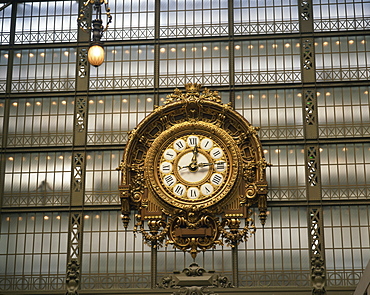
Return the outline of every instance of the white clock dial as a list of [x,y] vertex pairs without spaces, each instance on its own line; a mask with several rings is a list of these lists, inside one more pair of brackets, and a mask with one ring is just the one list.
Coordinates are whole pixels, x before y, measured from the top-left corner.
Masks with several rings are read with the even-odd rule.
[[173,145],[174,149],[179,152],[184,150],[186,147],[186,143],[183,139],[179,139],[175,141]]
[[172,163],[168,162],[162,162],[160,166],[160,170],[161,172],[166,174],[167,173],[171,173],[173,168]]
[[214,190],[213,186],[209,183],[206,183],[202,185],[200,189],[202,194],[203,195],[207,196],[212,194]]
[[201,140],[200,147],[205,150],[210,150],[213,146],[213,142],[212,140],[208,138],[205,138]]
[[214,173],[214,175],[213,173],[210,179],[211,183],[218,186],[218,185],[222,184],[223,180],[223,178],[222,174],[218,173]]
[[198,188],[196,187],[190,187],[187,192],[187,194],[188,198],[193,199],[195,199],[199,197],[200,196],[200,192]]
[[177,181],[175,176],[171,174],[164,176],[163,179],[164,184],[169,187],[174,185],[174,183],[175,185]]
[[218,159],[222,157],[223,156],[223,152],[221,148],[217,147],[216,147],[214,148],[210,151],[210,153],[211,157],[215,159]]
[[167,149],[167,151],[166,149],[163,155],[166,160],[170,160],[170,161],[176,158],[177,152],[175,150],[171,149]]
[[226,162],[224,161],[217,161],[214,166],[215,170],[215,171],[220,172],[224,172],[226,169]]
[[[184,181],[192,183],[202,181],[208,174],[208,172],[210,168],[209,166],[199,167],[194,171],[192,171],[188,168],[190,168],[190,164],[192,161],[193,156],[193,152],[188,152],[181,157],[178,162],[178,172],[180,176]],[[197,163],[204,163],[208,162],[208,160],[205,155],[201,154],[203,153],[198,153],[196,157]]]
[[194,202],[202,201],[221,194],[225,184],[225,179],[228,177],[229,167],[225,150],[221,147],[219,142],[213,139],[211,135],[196,134],[192,134],[175,137],[168,145],[164,147],[158,168],[162,181],[162,186],[166,189],[167,193],[179,200]]
[[186,192],[187,191],[185,186],[181,184],[176,184],[176,185],[173,189],[174,194],[178,196],[184,196]]
[[192,135],[187,138],[187,143],[189,147],[194,147],[198,145],[199,143],[199,137],[194,135]]

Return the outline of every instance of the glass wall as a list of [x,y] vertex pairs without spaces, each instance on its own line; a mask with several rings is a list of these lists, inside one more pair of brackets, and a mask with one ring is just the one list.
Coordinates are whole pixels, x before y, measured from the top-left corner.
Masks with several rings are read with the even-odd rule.
[[0,275],[2,279],[0,281],[0,289],[14,292],[27,291],[44,292],[48,290],[64,290],[65,282],[65,268],[67,260],[68,213],[64,212],[48,212],[40,213],[10,213],[2,214],[1,222],[0,245]]
[[17,7],[16,26],[15,43],[26,44],[32,43],[77,42],[77,28],[76,15],[78,12],[78,5],[77,1],[67,0],[65,1],[54,1],[32,2],[27,2],[19,3]]
[[[104,63],[98,68],[88,65],[86,55],[90,43],[77,26],[77,18],[84,1],[64,0],[0,1],[0,209],[1,213],[0,252],[0,292],[49,294],[53,292],[66,293],[66,279],[74,259],[79,263],[81,292],[86,294],[95,289],[123,292],[142,288],[144,294],[150,294],[152,250],[133,229],[135,211],[126,230],[121,222],[118,167],[130,132],[177,88],[183,91],[185,83],[199,83],[210,89],[219,91],[223,103],[228,104],[258,129],[265,157],[272,166],[267,168],[268,190],[268,219],[263,229],[254,213],[257,232],[237,248],[239,288],[246,294],[254,294],[273,287],[303,295],[313,292],[311,260],[316,253],[323,257],[328,292],[345,289],[341,295],[352,294],[369,259],[370,153],[370,48],[370,2],[366,0],[232,0],[165,0],[109,0],[113,20],[103,37],[106,54]],[[208,270],[214,270],[233,281],[233,250],[224,244],[199,254],[194,261]],[[181,271],[193,262],[191,256],[168,245],[157,248],[157,282],[176,271]]]

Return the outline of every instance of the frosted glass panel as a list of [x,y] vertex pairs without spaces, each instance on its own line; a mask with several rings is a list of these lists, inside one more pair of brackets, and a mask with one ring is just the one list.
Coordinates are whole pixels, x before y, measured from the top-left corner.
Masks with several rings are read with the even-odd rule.
[[[37,278],[43,277],[43,290],[65,290],[65,267],[67,262],[68,228],[69,213],[45,212],[43,213],[12,213],[2,214],[0,238],[1,251],[0,252],[0,260],[2,263],[0,269],[0,277],[7,276],[7,280],[0,280],[0,288],[10,287],[9,282],[12,282],[11,285],[16,284],[18,290],[39,290],[40,284]],[[22,276],[22,283],[19,282],[19,276]]]
[[55,1],[33,2],[18,3],[17,7],[15,43],[39,43],[62,42],[72,42],[77,40],[77,26],[78,2],[70,0],[64,1]]

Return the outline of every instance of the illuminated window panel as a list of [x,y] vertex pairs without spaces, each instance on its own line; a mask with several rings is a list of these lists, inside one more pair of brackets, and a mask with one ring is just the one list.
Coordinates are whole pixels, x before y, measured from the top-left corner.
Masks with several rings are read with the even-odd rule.
[[294,89],[284,89],[280,90],[256,90],[236,92],[235,95],[235,109],[240,113],[255,127],[260,127],[259,136],[261,140],[270,139],[303,138],[302,100],[302,95],[301,91]]
[[69,213],[49,212],[41,213],[12,213],[2,214],[1,221],[0,244],[0,278],[0,289],[19,292],[22,291],[32,291],[36,292],[41,291],[53,290],[65,291],[65,286],[66,268],[67,260],[68,226]]
[[154,104],[154,99],[153,95],[147,94],[142,94],[140,95],[126,95],[104,96],[90,97],[89,102],[88,127],[88,136],[87,141],[89,145],[102,144],[122,144],[127,142],[129,132],[133,129],[153,110]]
[[[12,6],[11,2],[10,2],[6,4],[4,3],[0,4],[3,9],[0,13],[0,45],[5,44],[9,44],[10,40],[11,17]],[[7,6],[6,7],[7,4],[11,4]]]
[[[142,238],[137,236],[130,230],[125,230],[122,224],[120,213],[119,211],[87,211],[84,216],[83,243],[82,256],[83,264],[81,264],[83,276],[81,276],[81,289],[85,290],[135,288],[150,288],[151,264],[151,249],[143,242]],[[133,214],[131,220],[135,219]]]
[[318,82],[331,81],[366,80],[370,79],[369,69],[370,67],[370,36],[346,36],[342,37],[315,38],[315,45],[316,78]]
[[264,154],[267,162],[272,164],[273,166],[267,168],[266,171],[267,181],[269,185],[269,191],[267,196],[271,200],[278,200],[282,201],[289,200],[306,200],[306,181],[304,151],[304,147],[297,145],[283,145],[281,146],[264,146]]
[[12,81],[12,92],[34,92],[57,91],[75,91],[76,62],[76,50],[72,48],[57,48],[53,49],[48,49],[15,50]]
[[69,205],[70,201],[71,165],[71,154],[64,152],[42,152],[38,153],[14,153],[5,155],[5,173],[4,190],[3,207],[24,207],[47,206],[62,206]]
[[362,275],[370,258],[370,230],[369,226],[370,222],[370,206],[362,205],[355,205],[351,204],[351,206],[337,206],[323,207],[323,215],[325,247],[326,286],[357,286]]
[[370,143],[364,143],[362,144],[342,144],[322,145],[320,148],[320,152],[322,192],[322,199],[368,199],[370,194],[369,186],[370,172]]
[[212,36],[229,36],[228,21],[228,0],[214,0],[202,1],[186,0],[182,1],[162,0],[160,2],[160,38],[180,38],[189,37]]
[[235,82],[237,85],[252,84],[264,84],[287,83],[301,83],[300,47],[300,43],[298,39],[278,39],[276,40],[260,40],[242,41],[235,43]]
[[318,88],[317,92],[318,116],[320,137],[325,138],[358,137],[370,137],[370,98],[369,93],[370,89],[367,87],[354,87],[332,88]]
[[268,212],[268,216],[264,227],[259,225],[258,216],[258,212],[254,217],[257,228],[256,233],[249,238],[248,241],[239,245],[239,280],[241,286],[250,287],[255,287],[288,286],[292,287],[305,286],[310,286],[311,282],[311,269],[309,253],[309,242],[308,238],[309,234],[307,226],[307,211],[306,207],[271,207]]
[[228,53],[229,47],[227,42],[214,42],[210,43],[198,43],[176,44],[160,45],[160,69],[159,84],[163,87],[183,87],[187,83],[199,83],[205,86],[216,85],[229,85],[229,62]]
[[40,98],[18,99],[12,99],[10,104],[9,117],[8,138],[7,143],[8,147],[14,147],[39,146],[72,145],[73,139],[74,100],[72,97],[60,98],[57,97],[53,98]]
[[109,46],[105,47],[106,55],[105,61],[100,67],[96,68],[91,67],[90,74],[90,89],[98,90],[105,89],[126,89],[149,88],[154,88],[154,45],[138,45],[136,46]]
[[4,50],[0,50],[0,93],[5,93],[6,91],[7,72],[8,66],[9,52]]
[[65,1],[50,1],[17,3],[17,10],[15,43],[27,44],[28,43],[44,43],[67,42],[77,41],[77,23],[76,19],[78,14],[78,1],[67,0]]
[[122,151],[89,151],[86,156],[86,160],[85,201],[85,205],[97,205],[120,204],[119,193],[118,191],[119,175],[116,169],[120,164],[123,148],[122,146]]
[[155,4],[155,0],[139,0],[135,1],[127,0],[109,0],[109,6],[112,12],[114,12],[112,22],[109,26],[108,30],[104,32],[103,39],[110,40],[117,40],[127,39],[131,40],[136,39],[154,39]]
[[234,0],[234,34],[237,35],[271,34],[282,33],[294,33],[299,32],[299,13],[298,2],[297,0],[285,1],[270,1],[262,0],[264,1],[248,0]]
[[314,31],[337,31],[360,30],[368,30],[370,18],[370,2],[366,0],[329,0],[314,0],[312,1],[314,24]]

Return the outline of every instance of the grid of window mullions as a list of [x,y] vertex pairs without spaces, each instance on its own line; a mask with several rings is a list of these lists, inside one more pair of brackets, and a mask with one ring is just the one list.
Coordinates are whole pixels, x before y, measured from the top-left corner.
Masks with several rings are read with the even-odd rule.
[[370,234],[368,225],[369,223],[369,206],[354,206],[349,207],[343,206],[338,206],[324,207],[325,217],[324,221],[325,251],[328,281],[328,286],[334,286],[340,284],[356,285],[359,279],[353,275],[356,271],[364,269],[369,258],[370,243],[369,238]]
[[69,42],[77,40],[77,23],[73,21],[74,18],[77,13],[77,3],[73,1],[45,1],[41,2],[33,2],[17,3],[16,39],[14,43],[26,43],[49,42]]
[[[364,258],[368,257],[365,251],[368,246],[367,247],[365,242],[365,246],[361,246],[363,242],[364,238],[366,241],[366,235],[369,236],[368,228],[364,226],[361,230],[364,230],[364,234],[359,237],[360,245],[359,247],[356,243],[355,245],[356,238],[355,234],[350,229],[348,235],[351,239],[349,241],[350,245],[351,253],[357,253],[356,251],[360,249],[361,250],[357,256],[356,257],[362,257],[359,259],[364,260]],[[340,67],[346,67],[347,64],[350,64],[349,61],[351,61],[350,56],[350,55],[352,51],[350,51],[346,49],[340,49],[338,55],[340,56],[344,56],[342,60],[341,58],[338,59],[333,55],[330,56],[328,60],[329,60],[328,64],[333,65],[335,61],[340,63]],[[220,263],[222,263],[222,270],[226,270],[230,269],[229,261],[225,261],[230,257],[226,250],[222,248],[219,252],[214,250],[210,252],[206,252],[208,256],[208,253],[212,253],[212,261],[213,265],[215,264],[214,259],[220,255],[221,255],[222,259],[221,259]],[[332,256],[342,257],[346,258],[347,256],[346,252],[348,249],[338,245],[338,248],[332,248],[328,247],[327,250],[327,257],[328,257],[328,253],[331,252],[336,254]],[[354,44],[354,48],[353,50],[356,54],[355,53],[353,61],[351,64],[356,65],[360,65],[360,61],[359,56],[357,53],[362,50],[359,50],[359,48],[361,39],[358,39],[361,37],[356,37],[356,41],[358,41]],[[185,267],[189,264],[185,257],[188,255],[178,251],[177,250],[177,254],[174,255],[174,259],[179,261],[181,261],[177,264]],[[353,274],[356,275],[361,272],[364,267],[364,265],[360,264],[356,264],[355,257],[355,254],[352,254],[352,255],[348,260],[355,269],[355,265],[358,265],[358,272]],[[171,266],[171,261],[172,249],[170,250],[166,249],[167,253],[169,254],[165,254],[166,266],[168,263],[168,268],[166,268],[165,273],[168,269],[170,273],[172,271]],[[136,250],[135,246],[132,251],[133,255],[135,254],[139,256],[143,257],[144,253],[144,251],[149,251],[148,247],[142,248],[138,247]],[[127,238],[128,232],[125,232],[123,235],[121,232],[117,233],[117,238],[115,246],[117,247],[118,239],[120,237],[125,234],[125,249],[127,249],[128,245],[132,241]],[[341,141],[345,143],[344,144],[340,146],[339,144],[336,148],[338,152],[342,147],[343,145],[343,148],[347,148],[350,144],[351,138],[342,138]],[[145,274],[142,270],[144,267],[143,263],[144,259],[142,259],[141,265],[136,268],[135,264],[133,265],[134,269],[135,270],[131,273],[134,275],[138,273]],[[362,115],[362,112],[359,116],[354,110],[351,110],[352,114],[352,118],[361,118],[361,122],[365,124],[367,123],[367,122]],[[337,263],[333,258],[334,270],[342,271],[342,265],[345,265],[341,262]],[[291,260],[290,259],[290,267],[289,263],[287,264],[282,267],[284,271],[288,271],[292,266],[293,261]],[[345,167],[347,177],[349,177],[348,167],[348,161],[346,158],[345,163],[341,164],[341,166]],[[345,235],[341,233],[340,237],[341,243],[342,246],[346,242],[348,242]],[[99,239],[104,239],[106,235],[101,235],[100,233],[102,230],[102,224],[100,224],[98,229],[97,232],[99,232]],[[305,244],[300,247],[299,246],[299,250],[305,251],[305,250],[309,251],[310,249],[305,247],[309,247],[310,246]],[[350,39],[350,35],[344,33],[342,39],[346,39],[346,42],[352,40]],[[326,229],[329,231],[332,231],[334,236],[334,227],[330,227],[330,224],[325,224],[324,222],[324,226],[328,225]],[[124,251],[124,257],[125,261],[128,261],[127,256],[128,255],[132,253],[128,250],[129,251]],[[333,49],[334,43],[330,42],[332,43],[329,43],[327,49],[331,52]],[[365,7],[365,3],[359,3],[359,4],[362,8],[362,14],[367,10],[363,7]],[[102,252],[102,255],[109,254],[109,251],[100,251],[100,244],[99,247],[99,251],[98,251],[94,254]],[[346,112],[344,108],[340,110],[339,111],[343,117],[345,116]],[[202,258],[201,262],[202,260],[203,265],[205,264],[206,260],[206,254],[203,254]],[[125,263],[124,273],[130,273],[130,270],[129,272],[128,267]],[[317,0],[316,3],[319,1],[320,5],[324,7],[326,2],[319,0]],[[340,220],[344,219],[343,213],[342,210],[338,219]],[[118,265],[118,259],[116,262],[115,260],[115,265],[112,269],[117,269]],[[334,3],[336,4],[333,4],[334,9],[338,9],[339,6],[338,3]],[[332,223],[337,219],[337,217],[333,217],[334,213],[331,217]],[[99,266],[99,269],[104,269],[103,265],[105,265],[102,263],[97,265]],[[361,164],[359,165],[366,164],[361,162],[362,161],[356,162],[358,160],[355,160],[355,164]],[[347,228],[345,229],[341,229],[343,233],[348,233],[348,229]],[[355,3],[346,3],[345,5],[348,7],[353,4],[354,7]],[[350,15],[346,14],[344,18],[347,20],[349,20]],[[276,18],[278,14],[274,14],[273,16],[274,20],[271,22],[276,22],[275,16]],[[275,85],[271,85],[266,88],[272,89],[275,88]],[[350,224],[350,228],[355,228],[357,224]],[[280,269],[278,264],[274,265],[274,267],[279,271]],[[363,149],[362,154],[363,152],[363,156],[367,153],[367,149]],[[330,276],[328,279],[329,285],[331,285],[333,281],[332,282]],[[339,125],[339,121],[335,121],[334,123],[335,127]],[[273,141],[268,139],[267,138],[268,144],[272,144],[274,142]],[[266,18],[266,10],[263,10],[265,14],[261,14],[265,16],[261,18],[263,19]],[[330,85],[331,79],[324,81],[325,82],[329,85]],[[251,246],[249,243],[253,242],[251,241],[250,241],[246,244],[246,248]],[[369,211],[367,208],[367,220],[369,220]],[[265,266],[262,272],[268,272],[268,271]],[[358,281],[354,280],[352,283],[348,283],[349,285],[354,284]],[[324,38],[319,42],[324,41],[318,46],[322,46],[323,42],[325,42]],[[294,228],[293,224],[289,224],[289,228]],[[282,177],[285,175],[279,175],[279,184],[281,180],[280,177]],[[276,228],[281,230],[281,226],[277,225]],[[294,18],[294,14],[290,14],[290,18]],[[343,120],[343,124],[347,124],[347,120]],[[283,250],[281,249],[277,251],[282,254]],[[351,179],[347,178],[347,182],[350,183]],[[162,86],[167,86],[171,87],[174,85],[166,85],[168,84]],[[90,238],[90,243],[93,243],[92,238]],[[281,166],[281,162],[280,159],[278,165]],[[257,262],[256,257],[254,260],[256,265]],[[303,267],[298,271],[303,271],[304,267]],[[356,181],[360,178],[359,177],[355,177]],[[350,185],[345,185],[346,188],[350,187]],[[117,90],[116,94],[122,91],[118,90]],[[325,139],[325,136],[321,136],[323,137],[319,139]],[[345,283],[337,282],[339,285]],[[257,231],[256,238],[257,238],[259,233]],[[329,17],[327,18],[332,18],[329,12]],[[118,61],[114,60],[113,62],[114,64]],[[365,104],[364,107],[365,109],[368,104]],[[336,165],[335,169],[339,169],[338,165],[337,167]],[[202,19],[202,24],[206,24],[205,23]],[[133,22],[130,23],[131,27],[134,22]],[[131,54],[128,59],[128,60],[131,59]],[[268,121],[269,126],[271,122],[272,121]],[[282,145],[277,147],[285,147]],[[298,153],[298,149],[294,151]],[[275,235],[273,232],[273,236],[277,236],[279,235]],[[184,257],[182,258],[178,258],[178,256]],[[330,258],[326,260],[330,262]],[[94,276],[93,272],[90,276]],[[217,85],[215,85],[214,88],[217,88]],[[135,113],[134,116],[137,116],[137,113]],[[269,151],[274,153],[274,150]],[[278,2],[272,1],[276,4]],[[367,63],[368,63],[366,59],[365,65]],[[295,162],[297,162],[297,158],[296,157]],[[341,225],[346,225],[343,223],[341,223]],[[86,251],[87,256],[88,255],[88,251]],[[113,270],[112,272],[118,272],[114,270]],[[326,165],[321,165],[321,167],[325,166]],[[235,41],[234,45],[237,45]],[[276,56],[272,57],[276,59]],[[28,61],[25,63],[29,63],[29,59]],[[147,71],[147,68],[145,68],[145,71]],[[30,72],[30,69],[26,70]],[[245,86],[241,86],[242,89]],[[301,142],[299,139],[297,142]],[[247,262],[249,262],[248,258],[247,260],[246,258]],[[62,272],[63,274],[64,270],[63,268]],[[271,218],[271,215],[268,217]],[[89,285],[84,285],[87,286],[91,286]],[[44,77],[41,79],[45,79]],[[314,140],[318,141],[318,139]],[[365,180],[367,179],[365,176]],[[333,210],[335,209],[331,209],[329,210]],[[309,262],[307,259],[307,263]],[[64,288],[64,284],[62,287]],[[100,260],[98,260],[99,262],[100,263]],[[178,19],[175,20],[178,21]],[[136,38],[136,36],[133,37]],[[99,87],[96,88],[99,89]],[[294,168],[297,169],[297,167]],[[111,225],[111,223],[108,224]],[[336,14],[338,13],[337,11]],[[284,67],[285,69],[285,64]],[[231,75],[233,74],[232,72]],[[320,122],[319,125],[320,127]],[[109,269],[108,272],[110,271]],[[109,276],[108,274],[107,277]]]
[[[69,214],[54,212],[52,213],[17,213],[3,214],[2,223],[2,232],[1,243],[3,246],[0,252],[0,257],[3,268],[0,272],[2,277],[6,269],[5,278],[0,284],[0,289],[13,290],[36,290],[46,288],[64,290],[64,284],[63,280],[65,275],[64,269],[67,255],[66,222]],[[41,273],[44,278],[43,280],[38,280]],[[7,239],[5,233],[9,234]],[[11,283],[10,285],[2,285]]]

